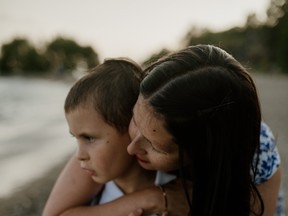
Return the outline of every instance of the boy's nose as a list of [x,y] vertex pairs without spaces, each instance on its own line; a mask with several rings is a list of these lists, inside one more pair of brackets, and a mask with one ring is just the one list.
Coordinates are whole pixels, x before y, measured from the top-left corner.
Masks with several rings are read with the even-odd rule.
[[89,158],[89,156],[86,152],[82,147],[78,146],[77,152],[76,156],[77,154],[77,159],[80,161],[88,160]]

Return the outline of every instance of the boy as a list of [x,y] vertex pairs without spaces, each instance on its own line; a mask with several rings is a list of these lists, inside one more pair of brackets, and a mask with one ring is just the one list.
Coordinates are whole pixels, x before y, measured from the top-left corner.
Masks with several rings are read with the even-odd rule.
[[[128,59],[110,59],[95,68],[87,75],[75,83],[68,93],[65,102],[65,115],[71,135],[76,138],[78,145],[78,150],[76,156],[80,163],[80,167],[89,174],[97,184],[91,182],[87,182],[87,190],[90,195],[86,194],[85,198],[85,202],[91,202],[92,196],[97,195],[92,204],[103,204],[121,196],[135,191],[154,186],[155,172],[143,169],[137,162],[134,156],[129,155],[127,151],[127,147],[131,140],[128,133],[128,129],[132,113],[133,107],[138,97],[140,83],[143,77],[143,73],[140,67]],[[57,194],[55,187],[51,194],[54,199],[49,199],[44,210],[43,215],[58,215],[63,211],[75,206],[69,206],[68,203],[75,203],[75,199],[82,200],[81,194],[72,188],[66,192],[71,194],[69,196]],[[77,176],[70,173],[72,184],[77,185]],[[101,184],[106,184],[103,189]],[[65,205],[62,203],[65,199]],[[67,200],[67,196],[71,201]],[[90,196],[90,200],[86,199]]]

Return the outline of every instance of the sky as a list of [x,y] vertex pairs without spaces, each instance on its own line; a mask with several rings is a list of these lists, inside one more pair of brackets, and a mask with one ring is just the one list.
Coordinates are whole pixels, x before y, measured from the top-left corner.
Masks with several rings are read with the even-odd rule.
[[164,48],[172,50],[179,48],[184,37],[189,30],[194,26],[200,28],[207,28],[213,31],[222,31],[236,26],[240,27],[244,25],[248,14],[255,13],[260,20],[264,20],[270,0],[162,0],[49,0],[0,0],[0,45],[8,43],[15,37],[23,37],[29,40],[36,46],[47,43],[56,37],[61,36],[73,39],[83,46],[92,46],[94,50],[98,53],[100,60],[112,57],[129,57],[139,62],[144,60],[152,54],[157,52]]

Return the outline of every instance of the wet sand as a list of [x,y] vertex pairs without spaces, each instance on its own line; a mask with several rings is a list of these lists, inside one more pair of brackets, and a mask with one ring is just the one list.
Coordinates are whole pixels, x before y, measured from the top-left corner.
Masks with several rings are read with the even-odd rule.
[[7,216],[41,216],[43,208],[55,181],[65,163],[66,163],[67,159],[66,158],[63,162],[57,165],[46,173],[43,177],[34,180],[30,183],[22,187],[17,191],[11,195],[5,198],[0,199],[0,215]]
[[[283,172],[282,177],[283,189],[288,196],[288,150],[287,146],[288,142],[288,76],[278,75],[270,75],[256,74],[258,75],[253,75],[255,79],[259,94],[262,106],[263,118],[266,123],[271,127],[276,138],[282,161],[282,170]],[[19,189],[19,191],[4,199],[0,199],[0,215],[19,216],[40,216],[45,203],[45,202],[56,179],[63,166],[64,162],[62,162],[50,171],[44,176]],[[288,215],[287,207],[286,208],[285,213]],[[287,197],[284,203],[287,205]]]

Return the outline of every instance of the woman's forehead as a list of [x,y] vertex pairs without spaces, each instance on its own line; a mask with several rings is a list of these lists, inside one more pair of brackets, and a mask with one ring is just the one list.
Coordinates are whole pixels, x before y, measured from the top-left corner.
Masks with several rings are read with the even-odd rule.
[[158,127],[164,125],[164,121],[161,117],[160,119],[159,116],[153,109],[147,100],[143,98],[144,97],[140,95],[134,107],[133,112],[133,116],[135,123],[140,124],[150,125],[150,126],[154,125]]
[[133,121],[140,132],[147,138],[151,141],[162,143],[163,142],[171,141],[172,139],[172,135],[167,131],[165,127],[165,123],[163,118],[159,118],[159,115],[154,112],[152,108],[145,99],[141,96],[138,99],[133,111]]

